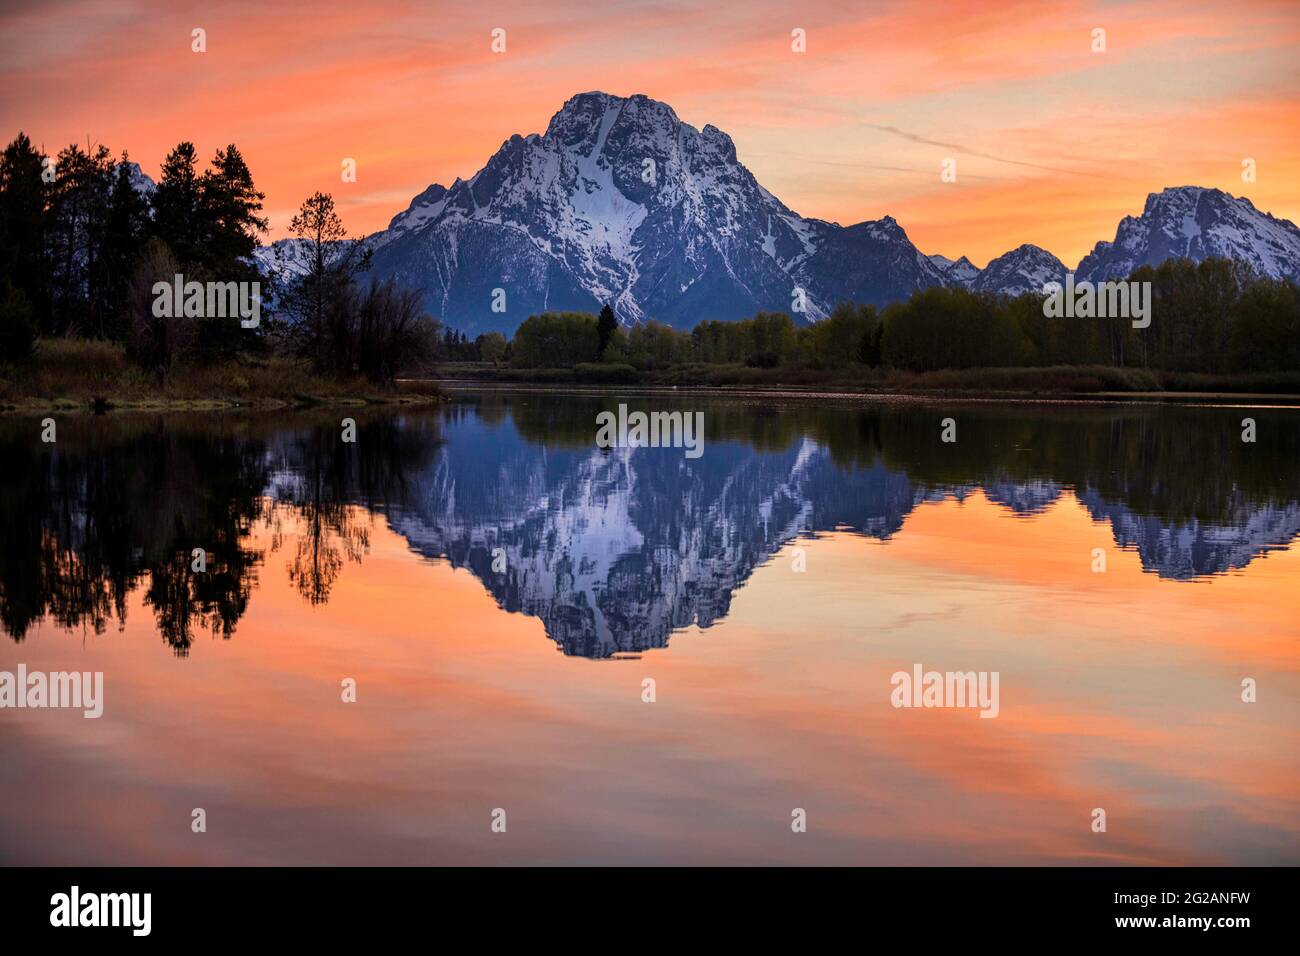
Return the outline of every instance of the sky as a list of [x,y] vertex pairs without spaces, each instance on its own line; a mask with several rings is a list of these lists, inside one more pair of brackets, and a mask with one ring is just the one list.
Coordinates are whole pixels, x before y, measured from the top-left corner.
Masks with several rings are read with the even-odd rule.
[[[282,237],[298,203],[316,190],[334,193],[349,231],[360,235],[383,227],[430,183],[471,177],[511,135],[540,132],[569,96],[591,90],[658,98],[696,128],[712,123],[732,136],[742,161],[765,187],[800,214],[848,224],[892,214],[922,252],[968,257],[978,265],[1025,242],[1043,246],[1072,267],[1097,241],[1113,239],[1120,218],[1140,213],[1147,194],[1169,186],[1198,185],[1224,189],[1283,219],[1300,220],[1300,5],[1293,0],[1090,2],[766,2],[428,2],[187,2],[183,0],[0,0],[0,135],[6,143],[21,130],[52,154],[72,141],[126,151],[153,177],[169,148],[190,139],[205,157],[232,141],[241,148],[266,199],[271,239]],[[343,159],[356,161],[356,182],[341,181]],[[194,29],[205,30],[206,52],[192,51]],[[505,52],[492,52],[493,30],[505,30]],[[805,32],[806,52],[792,50],[795,29]],[[955,181],[943,182],[944,160],[955,161]],[[1243,180],[1245,160],[1253,160],[1254,181]]]

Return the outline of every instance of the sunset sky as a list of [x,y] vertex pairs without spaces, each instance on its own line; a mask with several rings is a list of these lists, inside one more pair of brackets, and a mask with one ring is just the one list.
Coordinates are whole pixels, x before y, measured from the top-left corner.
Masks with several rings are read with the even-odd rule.
[[[1112,239],[1120,217],[1140,212],[1146,194],[1169,185],[1219,186],[1282,218],[1300,220],[1300,5],[1293,0],[1099,2],[855,3],[513,2],[185,2],[181,0],[5,1],[0,17],[0,131],[6,143],[21,129],[51,153],[73,141],[124,149],[154,177],[168,148],[192,139],[206,158],[228,141],[240,145],[266,198],[273,239],[281,236],[297,203],[317,188],[334,193],[354,234],[381,228],[428,184],[472,176],[511,134],[540,132],[569,95],[594,89],[659,98],[695,127],[711,123],[733,136],[740,159],[768,189],[799,213],[847,224],[892,214],[923,252],[968,256],[978,265],[1026,241],[1042,245],[1072,267],[1099,239]],[[939,166],[946,157],[957,161],[957,183],[941,183]],[[340,182],[342,158],[357,159],[357,183]],[[207,30],[207,53],[191,52],[191,30]],[[807,53],[791,52],[793,28],[807,30]],[[491,30],[506,29],[506,53],[491,53]],[[1242,182],[1242,159],[1256,160],[1257,182]],[[1092,52],[1095,28],[1106,30],[1106,52]]]

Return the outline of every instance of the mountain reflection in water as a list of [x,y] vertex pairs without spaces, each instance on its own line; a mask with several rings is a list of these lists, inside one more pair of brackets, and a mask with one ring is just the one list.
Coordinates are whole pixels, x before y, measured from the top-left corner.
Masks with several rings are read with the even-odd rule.
[[[421,555],[471,570],[504,610],[536,617],[566,654],[596,658],[666,646],[675,630],[719,622],[756,567],[796,540],[838,530],[885,541],[907,534],[908,521],[920,504],[981,494],[1012,519],[1033,517],[1062,501],[1107,525],[1118,547],[1135,551],[1145,572],[1179,582],[1245,572],[1271,550],[1287,548],[1300,531],[1300,439],[1294,410],[1147,406],[906,405],[492,394],[416,412],[349,412],[359,423],[356,443],[340,441],[339,414],[69,417],[59,422],[58,443],[42,445],[34,419],[0,422],[0,629],[20,642],[46,617],[59,627],[101,633],[125,617],[128,595],[139,590],[162,638],[179,655],[187,654],[198,631],[232,638],[260,586],[266,551],[290,547],[289,582],[309,605],[325,605],[347,566],[366,559],[372,521],[383,520]],[[705,411],[703,457],[688,460],[680,448],[597,449],[595,415],[622,400],[634,408]],[[940,420],[956,418],[958,442],[940,441]],[[1241,441],[1241,418],[1257,420],[1258,441]],[[190,571],[194,548],[207,552],[207,573]]]

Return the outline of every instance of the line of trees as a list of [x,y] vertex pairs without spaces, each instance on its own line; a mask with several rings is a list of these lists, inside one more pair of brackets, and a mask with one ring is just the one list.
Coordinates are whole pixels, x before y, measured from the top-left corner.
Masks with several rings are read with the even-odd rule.
[[[0,339],[5,359],[21,359],[30,353],[38,336],[74,336],[130,343],[149,332],[136,324],[134,287],[150,277],[140,272],[172,270],[156,277],[155,282],[179,272],[199,280],[218,274],[225,281],[257,280],[252,254],[267,223],[259,214],[264,196],[254,188],[250,171],[235,145],[217,150],[208,168],[200,172],[194,145],[184,141],[166,156],[159,183],[150,195],[137,188],[138,171],[125,152],[116,160],[104,145],[84,149],[75,143],[48,158],[21,132],[0,154],[0,307],[4,314]],[[225,322],[200,324],[189,331],[190,344],[204,358],[228,354],[236,343]]]
[[[152,190],[125,152],[117,159],[106,148],[71,145],[53,157],[45,156],[22,132],[0,153],[0,362],[24,362],[34,354],[39,338],[70,337],[120,342],[139,366],[164,375],[179,365],[229,360],[240,354],[272,352],[307,359],[319,374],[362,375],[376,382],[391,383],[401,363],[414,363],[433,355],[439,324],[423,313],[419,293],[364,277],[369,260],[363,241],[349,239],[331,196],[319,192],[306,199],[289,229],[309,249],[305,270],[274,288],[254,257],[268,224],[262,213],[264,197],[235,144],[217,150],[205,169],[192,142],[181,142],[165,157],[157,184]],[[188,282],[259,282],[264,305],[275,304],[272,314],[252,329],[227,316],[153,315],[154,284],[179,274]]]
[[1129,282],[1151,283],[1150,327],[1134,328],[1130,318],[1045,318],[1042,296],[1026,295],[1011,299],[974,295],[964,290],[930,289],[885,310],[882,359],[894,367],[922,370],[945,368],[1101,365],[1184,372],[1226,373],[1300,370],[1300,290],[1295,283],[1258,277],[1242,264],[1217,258],[1195,263],[1186,259],[1170,259],[1156,267],[1144,266],[1130,276]]
[[434,350],[435,361],[460,362],[487,362],[495,365],[510,358],[510,342],[501,332],[488,332],[471,339],[463,332],[448,327],[444,328]]
[[1151,324],[1146,328],[1133,328],[1131,318],[1047,318],[1042,295],[998,296],[956,288],[929,288],[880,311],[869,305],[841,303],[824,320],[800,327],[786,314],[763,312],[741,322],[704,321],[685,332],[655,321],[604,331],[599,317],[586,313],[543,313],[523,321],[510,344],[510,362],[521,368],[561,368],[589,362],[621,363],[643,371],[689,364],[743,364],[756,367],[798,366],[821,369],[884,366],[915,371],[1069,365],[1100,365],[1168,371],[1218,373],[1300,371],[1300,288],[1293,282],[1259,278],[1241,264],[1213,258],[1196,264],[1184,258],[1137,270],[1129,281],[1152,283]]

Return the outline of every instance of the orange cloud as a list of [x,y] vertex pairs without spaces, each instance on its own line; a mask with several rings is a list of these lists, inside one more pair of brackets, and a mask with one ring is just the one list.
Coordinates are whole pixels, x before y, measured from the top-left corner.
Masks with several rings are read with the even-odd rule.
[[[358,234],[380,228],[430,182],[471,176],[510,134],[540,131],[568,95],[591,89],[644,93],[670,103],[687,122],[724,128],[759,180],[800,213],[846,223],[893,214],[924,251],[967,256],[981,263],[1026,241],[1042,245],[1072,265],[1154,189],[1191,183],[1222,187],[1281,217],[1300,220],[1300,198],[1286,187],[1300,169],[1300,81],[1292,62],[1300,21],[1293,4],[1254,0],[1232,6],[1154,0],[1121,6],[1077,0],[1043,2],[890,4],[868,11],[831,3],[755,3],[741,20],[728,8],[578,4],[428,5],[390,0],[369,3],[209,4],[83,2],[29,6],[0,15],[0,81],[9,93],[0,106],[0,125],[11,136],[21,128],[49,150],[89,139],[129,152],[151,174],[174,143],[191,138],[206,155],[230,140],[239,143],[267,197],[273,237],[281,236],[297,203],[317,188],[335,192],[350,228]],[[939,183],[939,163],[952,152],[959,163],[957,184]],[[1244,156],[1258,160],[1259,182],[1244,185],[1237,176]],[[342,184],[339,165],[344,157],[358,160],[358,182]],[[490,53],[490,30],[507,28],[507,54]],[[190,30],[207,29],[208,52],[191,53]],[[807,30],[807,53],[790,52],[790,31]],[[1107,51],[1093,53],[1091,30],[1107,30]]]

